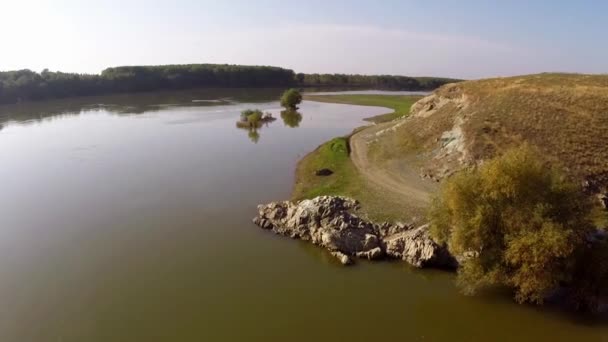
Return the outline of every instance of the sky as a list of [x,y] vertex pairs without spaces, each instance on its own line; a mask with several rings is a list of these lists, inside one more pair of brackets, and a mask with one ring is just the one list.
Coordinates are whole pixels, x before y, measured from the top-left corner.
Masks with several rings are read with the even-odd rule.
[[274,65],[308,73],[347,73],[453,77],[469,79],[546,72],[608,73],[608,1],[518,0],[502,1],[432,0],[254,0],[198,0],[148,1],[132,0],[0,0],[0,70],[30,69],[37,71],[44,69],[83,73],[97,73],[110,66],[203,63],[221,63],[255,65]]

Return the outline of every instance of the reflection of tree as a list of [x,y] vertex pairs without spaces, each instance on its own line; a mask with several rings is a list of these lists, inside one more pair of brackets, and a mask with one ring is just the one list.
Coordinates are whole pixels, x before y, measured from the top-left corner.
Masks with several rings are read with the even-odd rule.
[[259,110],[246,110],[241,113],[241,119],[236,122],[236,127],[240,129],[247,130],[249,139],[253,142],[257,144],[260,138],[260,130],[264,127],[268,127],[270,123],[274,122],[276,120],[270,112],[263,113]]
[[249,131],[248,136],[251,141],[256,144],[257,144],[260,138],[260,135],[257,128],[251,128]]
[[293,128],[298,127],[303,118],[302,114],[295,110],[289,109],[281,112],[281,118],[282,118],[285,125]]

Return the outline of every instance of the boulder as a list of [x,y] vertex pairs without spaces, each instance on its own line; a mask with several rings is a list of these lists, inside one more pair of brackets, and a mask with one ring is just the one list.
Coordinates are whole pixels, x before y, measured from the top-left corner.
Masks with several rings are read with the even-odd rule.
[[275,202],[258,206],[258,214],[252,221],[262,228],[270,230],[278,234],[307,241],[325,248],[343,264],[353,263],[351,257],[364,258],[370,260],[376,260],[386,256],[404,260],[416,267],[451,267],[454,261],[445,248],[437,244],[429,237],[428,226],[414,228],[401,224],[376,224],[361,218],[353,213],[359,206],[357,201],[349,198],[336,196],[322,196],[293,203],[292,201]]
[[341,264],[344,265],[349,265],[353,263],[352,259],[347,255],[343,253],[338,251],[333,251],[335,252],[331,252],[332,256],[336,257]]
[[458,266],[455,260],[447,251],[447,249],[441,246],[431,239],[428,224],[423,226],[392,235],[385,239],[386,248],[386,252],[389,256],[406,261],[416,267],[438,267],[443,268],[448,267],[450,268]]

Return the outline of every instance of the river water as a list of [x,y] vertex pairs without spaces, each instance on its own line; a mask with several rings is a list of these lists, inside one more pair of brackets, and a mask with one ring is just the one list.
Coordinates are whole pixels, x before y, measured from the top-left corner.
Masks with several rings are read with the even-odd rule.
[[[403,341],[608,341],[608,322],[574,318],[557,311],[514,305],[506,294],[494,293],[472,298],[459,295],[451,273],[414,270],[399,262],[360,262],[354,267],[341,267],[323,250],[261,230],[251,223],[257,203],[289,198],[296,161],[327,139],[346,134],[363,123],[361,119],[387,112],[380,108],[306,102],[300,108],[301,118],[281,118],[276,91],[233,90],[229,93],[206,91],[94,98],[0,107],[0,342],[43,341],[368,341],[372,340]],[[271,112],[279,119],[254,132],[235,128],[241,109],[256,108]]]

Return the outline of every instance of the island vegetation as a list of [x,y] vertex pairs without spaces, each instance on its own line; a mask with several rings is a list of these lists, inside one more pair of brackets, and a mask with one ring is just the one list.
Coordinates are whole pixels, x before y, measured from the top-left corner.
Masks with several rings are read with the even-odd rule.
[[237,126],[247,128],[259,128],[262,124],[271,122],[276,120],[270,112],[265,113],[258,109],[248,109],[241,112],[240,119],[237,123]]
[[280,104],[287,110],[295,110],[299,107],[298,106],[302,101],[302,96],[300,92],[296,89],[292,88],[284,92],[280,100]]
[[399,90],[431,90],[441,85],[455,80],[439,78],[392,76],[294,74],[293,70],[269,66],[253,66],[218,64],[190,64],[184,65],[137,66],[126,66],[107,68],[99,74],[82,74],[58,72],[44,70],[40,73],[25,69],[21,70],[0,72],[0,104],[8,104],[49,99],[124,93],[202,88],[287,87],[322,87],[394,89]]
[[248,131],[248,136],[253,143],[257,143],[259,141],[260,137],[259,129],[263,127],[264,124],[267,124],[276,120],[270,112],[265,113],[258,109],[248,109],[241,112],[240,119],[236,124],[236,128],[244,129]]

